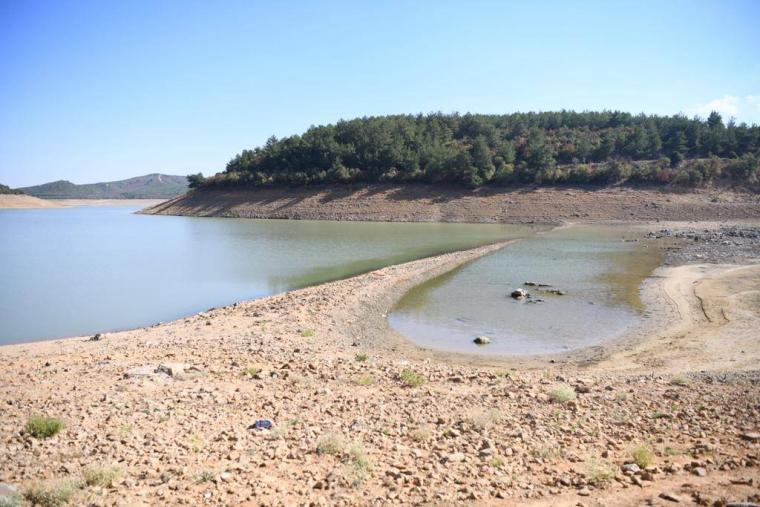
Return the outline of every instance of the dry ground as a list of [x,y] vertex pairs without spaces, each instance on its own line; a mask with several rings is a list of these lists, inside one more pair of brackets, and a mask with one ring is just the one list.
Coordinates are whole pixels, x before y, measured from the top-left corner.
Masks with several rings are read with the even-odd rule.
[[312,187],[302,188],[267,188],[231,191],[195,191],[145,210],[144,213],[177,215],[264,218],[392,221],[544,223],[612,221],[721,221],[760,218],[760,194],[717,188],[684,191],[680,192],[672,189],[636,189],[624,187],[600,188],[545,188],[489,189],[468,190],[463,188],[420,185],[395,186],[378,184],[367,186]]
[[[475,358],[418,349],[388,329],[383,313],[412,286],[505,245],[496,245],[400,264],[349,279],[218,309],[150,328],[108,334],[95,341],[82,338],[0,347],[0,481],[18,486],[76,484],[74,503],[98,505],[305,505],[408,504],[670,505],[675,499],[685,504],[718,505],[740,500],[760,501],[760,374],[756,371],[760,358],[760,268],[712,265],[663,268],[644,288],[652,314],[646,327],[616,345],[555,358]],[[32,438],[23,427],[33,413],[60,417],[66,427],[49,439]],[[120,474],[111,485],[81,483],[88,467],[116,467]],[[272,430],[247,429],[259,418],[273,421]],[[642,467],[625,466],[637,457]]]

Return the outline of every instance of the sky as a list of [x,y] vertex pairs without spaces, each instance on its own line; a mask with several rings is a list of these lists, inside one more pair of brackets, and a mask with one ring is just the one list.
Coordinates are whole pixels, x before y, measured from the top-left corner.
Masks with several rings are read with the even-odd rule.
[[78,183],[109,181],[155,172],[174,174],[216,173],[239,151],[263,144],[269,136],[296,135],[311,126],[361,116],[403,113],[447,112],[500,113],[547,110],[622,110],[634,113],[706,115],[712,110],[748,123],[760,123],[760,4],[753,0],[585,1],[334,1],[177,1],[0,0],[0,182],[15,187],[65,179]]

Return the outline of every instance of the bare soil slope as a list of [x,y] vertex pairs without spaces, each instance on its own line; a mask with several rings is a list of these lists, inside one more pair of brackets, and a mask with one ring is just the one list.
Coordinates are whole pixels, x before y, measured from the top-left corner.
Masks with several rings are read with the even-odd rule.
[[0,209],[7,208],[23,209],[24,208],[52,208],[65,207],[62,204],[27,195],[17,194],[2,194],[0,197]]
[[148,214],[261,218],[338,220],[459,222],[534,222],[551,223],[591,221],[712,220],[737,220],[760,217],[760,195],[719,189],[685,192],[623,188],[527,188],[505,190],[489,189],[468,190],[457,187],[373,185],[357,187],[268,188],[229,191],[215,190],[194,191],[143,211]]

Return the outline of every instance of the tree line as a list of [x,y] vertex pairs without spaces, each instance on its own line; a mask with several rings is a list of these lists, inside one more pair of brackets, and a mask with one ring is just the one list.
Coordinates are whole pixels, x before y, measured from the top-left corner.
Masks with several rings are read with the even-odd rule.
[[10,188],[9,186],[2,184],[0,184],[0,195],[5,194],[23,194],[23,191]]
[[313,126],[304,133],[279,139],[271,136],[263,146],[244,150],[231,159],[223,172],[205,178],[200,174],[187,176],[191,187],[295,186],[332,183],[415,182],[455,184],[473,187],[522,183],[552,184],[565,183],[588,184],[611,184],[625,181],[662,184],[674,183],[699,184],[721,178],[756,184],[760,178],[760,126],[725,122],[716,111],[706,119],[675,116],[637,115],[616,111],[588,112],[560,111],[501,115],[457,114],[398,115],[360,118],[322,126]]

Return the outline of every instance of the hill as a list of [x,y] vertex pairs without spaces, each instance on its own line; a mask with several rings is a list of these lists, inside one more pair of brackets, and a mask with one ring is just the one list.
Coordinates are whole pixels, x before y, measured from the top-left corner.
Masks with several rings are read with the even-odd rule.
[[170,198],[184,193],[188,187],[187,178],[183,176],[156,174],[151,174],[119,181],[78,185],[66,180],[57,181],[35,186],[26,187],[19,189],[26,194],[42,198],[55,199],[127,199]]
[[23,192],[17,189],[13,189],[4,184],[0,184],[0,195],[8,195],[23,194]]
[[560,111],[501,115],[446,114],[402,115],[359,118],[330,125],[312,127],[303,134],[279,139],[272,137],[262,146],[243,151],[230,160],[224,172],[205,178],[201,174],[190,176],[192,187],[217,188],[359,183],[418,183],[449,184],[473,187],[534,183],[551,185],[564,183],[605,185],[628,181],[633,183],[697,185],[719,179],[755,184],[760,176],[760,126],[725,122],[717,112],[705,120],[681,116],[633,115],[618,111],[586,112]]

